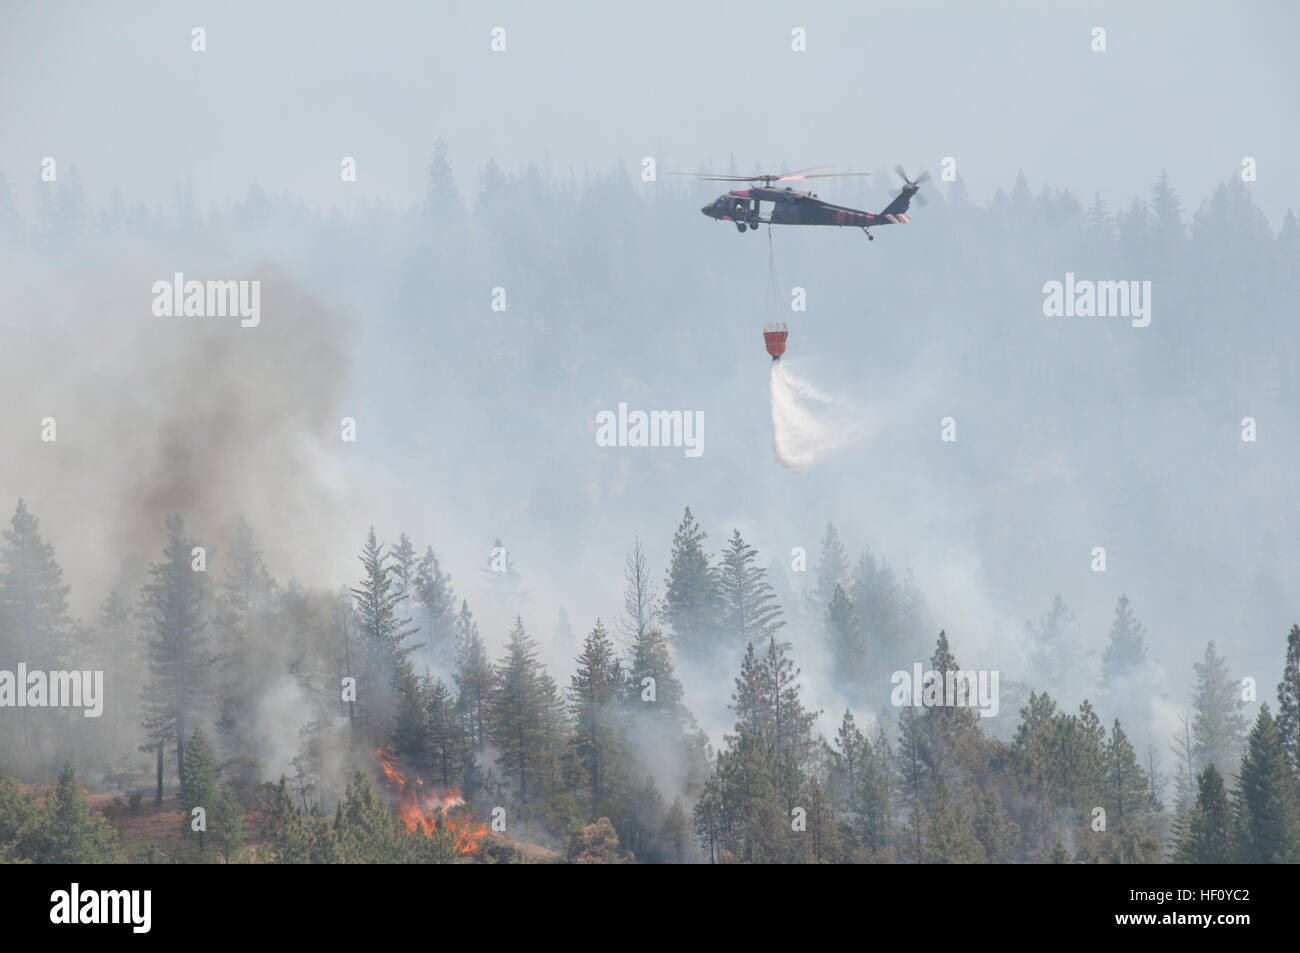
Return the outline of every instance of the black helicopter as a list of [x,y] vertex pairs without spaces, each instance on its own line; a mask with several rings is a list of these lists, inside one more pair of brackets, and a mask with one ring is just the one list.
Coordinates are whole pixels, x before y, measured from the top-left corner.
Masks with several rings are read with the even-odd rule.
[[[867,229],[877,225],[909,223],[906,211],[914,194],[919,205],[926,205],[924,198],[916,194],[920,185],[929,179],[929,173],[923,173],[915,180],[910,180],[900,165],[894,168],[906,184],[894,193],[893,201],[881,212],[875,213],[834,205],[819,198],[815,193],[796,191],[787,186],[778,188],[777,183],[824,177],[866,176],[871,173],[816,173],[815,170],[831,167],[823,165],[777,175],[739,176],[721,176],[704,173],[673,172],[669,174],[692,176],[707,181],[727,181],[763,183],[752,187],[734,189],[701,209],[703,214],[714,219],[734,222],[738,231],[756,230],[760,224],[779,225],[811,225],[861,228],[870,240],[875,239]],[[767,218],[762,215],[762,202],[773,203]]]

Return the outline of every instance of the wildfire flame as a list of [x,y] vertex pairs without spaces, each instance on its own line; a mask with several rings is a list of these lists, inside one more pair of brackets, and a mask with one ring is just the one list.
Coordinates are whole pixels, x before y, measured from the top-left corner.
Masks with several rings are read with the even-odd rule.
[[376,753],[382,770],[398,801],[398,815],[410,833],[420,832],[427,837],[434,837],[441,829],[451,834],[455,849],[461,854],[471,854],[480,848],[482,839],[488,832],[487,826],[477,821],[458,789],[423,791],[424,781],[418,778],[410,783],[390,748],[379,748]]

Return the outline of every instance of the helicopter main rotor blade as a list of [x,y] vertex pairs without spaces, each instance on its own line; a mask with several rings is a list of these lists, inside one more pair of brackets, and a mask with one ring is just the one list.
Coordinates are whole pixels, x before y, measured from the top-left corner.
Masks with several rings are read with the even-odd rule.
[[809,175],[797,176],[801,179],[827,177],[843,177],[866,176],[870,176],[872,173],[858,172],[847,172],[845,173],[821,173]]
[[700,179],[714,181],[753,181],[757,178],[763,177],[737,176],[725,176],[715,175],[711,173],[695,173],[671,171],[666,174],[673,175],[693,177]]
[[771,174],[763,174],[750,176],[728,175],[719,175],[708,172],[702,173],[671,171],[666,174],[685,176],[711,181],[735,181],[748,182],[769,180],[774,181],[782,181],[806,177],[804,173],[812,172],[818,169],[830,168],[830,165],[820,165],[785,173]]
[[[833,166],[825,164],[791,171],[779,174],[772,178],[782,179],[814,171],[819,169],[829,168]],[[761,176],[758,178],[765,178],[768,176]]]

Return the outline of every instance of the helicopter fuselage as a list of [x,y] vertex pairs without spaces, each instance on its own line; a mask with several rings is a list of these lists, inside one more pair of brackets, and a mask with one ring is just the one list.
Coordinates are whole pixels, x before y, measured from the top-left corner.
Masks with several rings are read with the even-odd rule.
[[[754,229],[759,224],[861,227],[908,222],[905,212],[912,191],[906,191],[882,213],[874,213],[833,204],[820,199],[814,193],[796,191],[792,189],[759,186],[730,191],[701,209],[702,213],[717,220],[732,221],[742,230],[747,226]],[[762,205],[765,201],[772,204],[768,215],[764,218]]]

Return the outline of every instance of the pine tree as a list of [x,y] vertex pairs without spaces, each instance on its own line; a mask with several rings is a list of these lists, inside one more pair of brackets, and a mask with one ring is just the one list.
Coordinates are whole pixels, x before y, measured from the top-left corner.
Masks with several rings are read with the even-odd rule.
[[521,619],[517,617],[510,635],[505,653],[495,669],[488,713],[488,736],[498,751],[498,764],[521,804],[542,795],[553,782],[550,772],[555,768],[554,710],[558,700],[553,681],[536,657],[536,645],[527,635]]
[[783,811],[793,808],[813,751],[812,727],[818,713],[805,710],[799,693],[798,680],[800,672],[788,655],[791,646],[770,636],[765,651],[760,658],[749,643],[731,706],[737,717],[735,728],[737,738],[746,733],[752,734],[766,751],[767,762],[772,772],[771,781],[780,797]]
[[164,774],[164,749],[169,742],[175,742],[177,771],[183,772],[185,743],[211,690],[212,657],[209,650],[208,624],[211,612],[207,573],[193,570],[191,562],[194,542],[185,536],[183,521],[178,515],[167,518],[168,539],[161,561],[150,566],[151,582],[144,587],[141,608],[149,641],[150,681],[144,696],[146,741],[140,748],[156,753],[157,782],[155,804],[162,803]]
[[831,656],[835,677],[840,685],[859,687],[865,682],[869,667],[868,648],[865,632],[858,618],[854,604],[841,585],[837,584],[825,613],[825,626],[827,646]]
[[231,751],[247,751],[254,745],[246,726],[246,714],[254,708],[265,672],[259,661],[252,656],[251,648],[259,618],[267,616],[276,587],[275,582],[266,569],[247,522],[241,517],[235,525],[221,583],[215,618],[220,668],[218,725]]
[[815,608],[817,616],[823,616],[832,600],[836,586],[847,586],[849,582],[849,570],[846,553],[833,524],[828,522],[825,536],[821,542],[821,551],[816,571]]
[[1236,862],[1236,852],[1233,836],[1234,821],[1222,777],[1212,763],[1197,778],[1198,792],[1190,811],[1186,825],[1176,842],[1174,855],[1176,862],[1190,864],[1223,864]]
[[40,536],[39,523],[21,498],[10,521],[10,529],[3,531],[4,546],[0,551],[0,647],[6,658],[24,660],[31,669],[54,669],[65,652],[70,621],[67,608],[67,597],[71,587],[62,582],[62,570],[55,558],[53,548]]
[[463,211],[446,142],[440,138],[435,141],[434,154],[429,166],[429,180],[424,207],[425,215],[439,227],[445,227],[448,223],[458,221]]
[[[215,761],[202,731],[196,727],[185,750],[185,758],[181,775],[181,801],[183,809],[182,830],[187,838],[192,838],[196,833],[200,852],[205,849],[205,829],[217,808],[218,791]],[[204,823],[198,831],[194,830],[195,808],[203,808]]]
[[[31,670],[56,670],[67,654],[72,628],[67,609],[67,597],[71,587],[62,583],[62,571],[55,558],[52,546],[43,540],[39,532],[39,523],[20,498],[8,529],[3,532],[4,545],[0,552],[0,657],[26,663]],[[34,709],[23,707],[16,714],[23,746],[30,749],[39,744],[39,721]]]
[[[633,643],[627,671],[626,695],[629,708],[635,709],[638,704],[644,703],[648,710],[668,717],[676,725],[684,728],[691,717],[685,706],[685,693],[681,682],[676,676],[670,649],[662,633],[656,629],[649,629],[636,638]],[[644,681],[648,678],[653,679],[653,698],[644,698],[650,686]]]
[[87,799],[81,792],[77,776],[70,764],[64,764],[55,788],[27,830],[19,834],[23,856],[41,864],[71,864],[110,863],[116,861],[120,838],[111,823],[101,815],[93,812]]
[[858,797],[866,848],[870,851],[871,860],[879,858],[889,843],[891,822],[894,812],[894,792],[898,784],[898,779],[894,771],[894,755],[882,722],[873,740],[863,773]]
[[729,644],[740,645],[752,641],[761,643],[775,634],[786,623],[780,619],[782,611],[775,598],[775,593],[766,581],[766,570],[754,564],[758,552],[748,546],[736,529],[715,571],[722,610],[721,628]]
[[[855,829],[860,815],[861,787],[865,767],[871,756],[870,746],[865,737],[857,727],[851,711],[846,709],[835,738],[834,758],[838,783],[842,783],[844,791],[843,802],[847,813],[853,820]],[[835,793],[833,785],[832,798]]]
[[442,664],[448,664],[454,657],[456,649],[457,619],[454,590],[451,585],[451,575],[443,573],[431,546],[416,566],[413,583],[416,600],[422,609],[426,625],[425,634],[435,660]]
[[923,844],[920,859],[922,863],[987,863],[987,858],[971,820],[963,806],[951,794],[946,784],[941,782],[937,785],[932,804],[923,811]]
[[639,786],[625,794],[620,800],[618,815],[612,819],[621,844],[639,863],[661,863],[664,859],[661,838],[665,820],[664,800],[653,778],[647,775]]
[[1087,221],[1089,239],[1093,247],[1108,253],[1114,240],[1114,223],[1109,210],[1099,193],[1095,193],[1093,201],[1088,210]]
[[[787,655],[789,646],[771,637],[761,657],[749,643],[731,706],[736,715],[735,734],[726,737],[726,749],[718,755],[714,776],[706,782],[695,810],[696,831],[711,860],[733,858],[748,862],[793,862],[807,857],[811,844],[797,839],[786,819],[809,796],[825,799],[819,787],[814,791],[807,770],[812,766],[814,745],[810,730],[818,713],[804,709],[797,685],[799,672]],[[820,828],[815,839],[829,851],[833,849],[833,834]],[[819,799],[819,823],[829,823],[829,805]]]
[[1121,832],[1138,829],[1143,826],[1149,811],[1149,794],[1146,777],[1138,764],[1135,753],[1117,718],[1113,725],[1111,739],[1106,748],[1105,763],[1105,804],[1108,810],[1108,817]]
[[[923,707],[923,721],[927,742],[926,747],[933,772],[944,779],[955,797],[960,797],[968,783],[983,766],[985,761],[974,696],[975,687],[952,674],[954,690],[962,690],[962,703]],[[950,648],[945,631],[940,631],[929,666],[943,682],[942,689],[946,692],[949,673],[959,673],[961,669]]]
[[[399,611],[408,595],[397,590],[388,565],[389,558],[377,540],[372,526],[359,559],[365,572],[359,586],[351,590],[361,622],[366,654],[370,661],[370,677],[379,680],[381,684],[372,686],[371,696],[380,696],[380,691],[387,689],[395,704],[397,753],[403,757],[419,753],[410,750],[423,722],[422,705],[418,695],[418,684],[408,656],[420,646],[406,643],[414,630],[409,628],[411,618],[400,616]],[[385,721],[389,721],[389,711],[375,711],[374,704],[362,706],[363,718],[369,726],[377,714]],[[364,692],[358,692],[359,699],[366,697]]]
[[498,536],[494,542],[482,570],[486,577],[486,583],[492,603],[517,613],[524,609],[529,600],[529,595],[525,589],[520,575],[508,549]]
[[1145,746],[1146,776],[1147,780],[1146,807],[1148,814],[1146,832],[1163,839],[1168,825],[1163,798],[1166,782],[1166,777],[1160,770],[1161,761],[1159,751],[1149,733]]
[[1026,854],[1036,860],[1047,858],[1056,835],[1055,826],[1062,815],[1075,819],[1075,824],[1082,825],[1093,807],[1104,803],[1106,782],[1106,732],[1088,701],[1082,703],[1077,716],[1060,712],[1049,696],[1031,693],[1028,704],[1021,710],[1021,721],[1010,749],[1010,766],[1020,800],[1020,826],[1026,840]]
[[457,713],[466,741],[466,747],[473,754],[482,752],[487,740],[487,714],[493,679],[493,674],[484,645],[466,601],[462,600],[462,607],[457,619],[457,655],[455,679],[458,694]]
[[226,561],[226,568],[222,580],[223,608],[231,614],[236,622],[244,621],[265,600],[274,592],[276,584],[266,568],[250,527],[244,518],[240,517],[236,522]]
[[634,537],[633,547],[626,560],[625,569],[626,587],[624,597],[624,617],[618,621],[618,629],[624,637],[630,640],[640,639],[653,625],[656,609],[657,591],[650,577],[647,558],[638,537]]
[[401,533],[397,544],[390,548],[388,568],[393,577],[393,594],[400,600],[409,600],[414,603],[417,576],[419,571],[419,563],[413,543],[406,533]]
[[1181,203],[1177,194],[1169,184],[1167,173],[1162,170],[1159,180],[1152,187],[1152,198],[1150,206],[1153,217],[1151,239],[1155,247],[1155,263],[1162,269],[1172,268],[1179,260],[1187,243],[1187,230],[1182,218]]
[[1281,737],[1267,705],[1261,705],[1260,713],[1249,736],[1238,779],[1237,798],[1237,823],[1241,863],[1300,863],[1300,804],[1295,779],[1286,763]]
[[989,863],[1007,863],[1016,849],[1019,828],[1009,815],[1004,805],[1002,793],[984,786],[976,791],[974,797],[975,806],[972,821],[975,834]]
[[834,863],[841,858],[843,847],[831,804],[817,776],[808,776],[802,799],[807,805],[804,818],[806,827],[795,840],[796,855],[801,863]]
[[31,859],[31,854],[36,847],[42,833],[40,820],[43,814],[32,793],[22,791],[14,779],[5,775],[0,775],[0,863],[9,864]]
[[682,521],[674,537],[669,569],[665,587],[663,618],[672,628],[675,642],[682,652],[698,659],[708,657],[716,649],[719,618],[721,608],[715,573],[702,547],[707,535],[701,530],[687,506]]
[[70,247],[76,244],[83,232],[89,216],[89,209],[79,174],[75,168],[71,168],[60,177],[50,212],[48,223],[48,237],[54,242],[56,247]]
[[666,754],[676,771],[679,789],[689,796],[695,796],[709,770],[706,756],[707,740],[686,704],[683,686],[676,676],[669,644],[658,630],[650,629],[633,643],[624,692],[623,707],[629,718],[629,731],[635,733],[637,743],[630,748],[644,770],[658,772],[664,770]]
[[412,619],[400,617],[399,608],[409,594],[396,586],[388,564],[389,556],[384,554],[372,527],[359,559],[363,565],[364,575],[359,587],[351,590],[369,643],[386,664],[392,688],[397,689],[410,678],[411,670],[407,657],[417,646],[404,644],[414,631],[408,628]]
[[1282,681],[1278,685],[1279,708],[1276,722],[1286,760],[1292,771],[1300,777],[1300,625],[1293,625],[1288,635],[1285,663]]
[[115,587],[101,603],[96,633],[93,639],[94,663],[91,667],[105,670],[105,683],[116,685],[115,696],[121,701],[107,707],[102,718],[114,737],[125,737],[127,732],[139,723],[138,702],[147,680],[147,666],[142,650],[141,640],[134,627],[134,618],[129,603]]
[[426,673],[422,695],[425,701],[427,770],[429,778],[445,788],[459,786],[462,782],[461,772],[466,760],[465,744],[466,738],[457,717],[456,700],[448,687],[441,678],[431,679]]
[[1152,227],[1147,205],[1140,197],[1135,197],[1128,211],[1118,216],[1118,253],[1124,260],[1146,264],[1151,258],[1150,251]]
[[223,785],[218,790],[215,803],[209,813],[213,829],[213,839],[227,864],[235,858],[245,845],[245,831],[242,805],[233,790],[228,786]]
[[1235,763],[1247,725],[1237,683],[1230,674],[1225,659],[1216,653],[1214,642],[1207,645],[1203,661],[1194,665],[1197,683],[1193,704],[1195,714],[1192,725],[1197,769],[1213,763],[1223,771],[1227,765]]
[[1115,680],[1136,671],[1145,662],[1146,650],[1144,642],[1145,630],[1131,609],[1126,595],[1121,595],[1118,601],[1107,647],[1103,657],[1103,681],[1110,686]]
[[813,748],[811,729],[818,713],[806,711],[800,698],[797,681],[801,672],[789,657],[790,645],[770,636],[762,656],[756,655],[751,642],[747,649],[731,706],[737,717],[735,731],[749,730],[779,755],[791,758],[794,764],[802,768],[807,764]]
[[722,783],[720,775],[716,773],[706,780],[701,796],[697,800],[692,812],[694,828],[699,842],[711,864],[720,862],[727,851],[730,840],[730,823],[726,813],[722,798]]
[[920,598],[914,592],[902,592],[887,559],[878,563],[868,549],[860,556],[846,593],[853,605],[858,618],[861,631],[858,640],[868,653],[867,668],[876,671],[891,671],[903,664],[903,655],[909,654],[908,643],[913,633],[907,629],[917,608],[910,603]]
[[286,777],[282,775],[267,816],[264,834],[266,847],[271,851],[269,859],[277,863],[301,862],[296,851],[291,849],[297,832],[295,828],[300,820],[300,813],[289,791]]
[[759,735],[743,729],[729,741],[728,750],[719,753],[717,767],[720,794],[721,850],[741,861],[753,863],[778,863],[793,861],[791,831],[784,817],[792,799],[782,794],[778,787],[783,774],[774,749]]
[[690,824],[686,814],[680,797],[675,797],[661,829],[660,837],[665,846],[666,859],[672,863],[682,864],[687,862],[689,853]]
[[923,849],[924,803],[932,797],[936,778],[933,766],[933,757],[920,708],[904,705],[899,711],[898,748],[895,767],[899,792],[905,809],[909,831],[909,846],[913,857],[919,861]]
[[578,760],[589,777],[591,802],[596,813],[606,813],[606,800],[616,793],[621,780],[620,773],[624,742],[620,702],[625,680],[621,665],[614,653],[614,646],[599,618],[585,640],[569,690],[569,705],[575,728],[574,745]]
[[1057,593],[1047,615],[1037,627],[1027,623],[1025,628],[1032,670],[1045,685],[1060,686],[1077,683],[1082,666],[1081,637],[1074,614],[1064,603],[1061,596]]
[[401,863],[408,857],[409,841],[399,822],[374,791],[368,779],[358,770],[349,785],[336,815],[334,828],[340,860],[346,863],[382,864]]
[[1177,766],[1174,777],[1175,797],[1175,816],[1181,816],[1190,810],[1195,796],[1196,777],[1195,766],[1195,745],[1192,738],[1191,719],[1186,713],[1180,712],[1178,716],[1178,728],[1169,746],[1177,760]]

